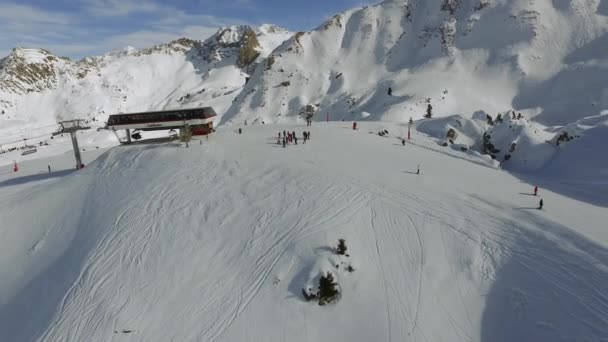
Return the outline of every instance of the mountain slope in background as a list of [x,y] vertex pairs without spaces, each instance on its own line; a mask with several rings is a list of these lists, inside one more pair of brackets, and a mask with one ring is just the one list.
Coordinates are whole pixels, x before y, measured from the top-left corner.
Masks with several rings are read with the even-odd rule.
[[129,48],[111,52],[103,56],[86,58],[77,62],[55,56],[46,50],[16,48],[11,55],[0,61],[0,129],[24,129],[56,123],[60,119],[81,118],[104,121],[110,113],[211,105],[220,113],[224,112],[245,82],[248,69],[253,68],[258,61],[266,56],[279,44],[290,36],[290,32],[272,25],[265,25],[254,31],[250,26],[237,26],[222,28],[213,36],[202,42],[183,38],[170,43],[139,51]]
[[[312,32],[300,32],[280,47],[267,59],[265,68],[258,68],[252,78],[224,117],[223,122],[261,119],[267,122],[281,122],[298,115],[302,107],[309,104],[319,104],[321,108],[320,119],[360,119],[363,112],[371,113],[365,120],[405,121],[410,117],[421,117],[429,100],[437,115],[470,114],[480,109],[494,114],[514,108],[549,125],[564,125],[587,116],[596,115],[608,106],[608,59],[605,50],[608,28],[608,21],[605,0],[540,1],[458,0],[389,0],[378,5],[351,10],[337,15]],[[387,94],[389,86],[393,91],[392,97]]]

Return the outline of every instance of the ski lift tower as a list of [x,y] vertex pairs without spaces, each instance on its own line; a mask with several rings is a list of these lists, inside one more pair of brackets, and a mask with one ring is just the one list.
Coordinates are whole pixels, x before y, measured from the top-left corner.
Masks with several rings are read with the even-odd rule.
[[76,166],[79,170],[83,165],[78,144],[76,133],[80,130],[86,130],[92,128],[85,125],[85,120],[81,119],[71,120],[58,122],[62,128],[58,131],[51,134],[54,136],[65,133],[69,133],[71,137],[74,152],[77,166]]

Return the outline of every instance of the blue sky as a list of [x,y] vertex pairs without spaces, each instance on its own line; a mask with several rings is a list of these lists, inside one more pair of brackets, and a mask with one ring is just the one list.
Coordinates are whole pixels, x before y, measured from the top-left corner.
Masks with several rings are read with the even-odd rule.
[[381,0],[193,0],[23,0],[19,1],[7,0],[0,0],[0,57],[8,55],[14,46],[45,48],[58,55],[79,58],[88,55],[99,54],[128,45],[141,48],[183,37],[203,39],[211,35],[221,26],[241,24],[259,25],[265,23],[272,23],[294,31],[309,30],[317,26],[336,13],[350,8],[378,2]]

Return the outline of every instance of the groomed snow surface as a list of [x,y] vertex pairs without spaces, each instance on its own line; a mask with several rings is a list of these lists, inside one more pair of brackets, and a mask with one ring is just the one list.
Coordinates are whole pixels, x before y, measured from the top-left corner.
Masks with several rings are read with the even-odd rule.
[[[480,156],[433,151],[443,148],[418,134],[404,146],[398,138],[406,132],[403,126],[384,123],[364,123],[354,132],[349,122],[283,126],[243,126],[243,134],[237,134],[234,127],[222,127],[209,140],[193,141],[188,149],[178,144],[147,144],[96,149],[83,155],[87,168],[73,172],[70,153],[21,163],[18,174],[7,164],[0,168],[0,341],[8,341],[505,341],[604,341],[608,336],[608,243],[606,194],[597,190],[593,201],[577,201],[561,190],[560,195],[542,186],[538,198],[530,195],[533,185],[514,177]],[[324,307],[304,300],[300,290],[327,270],[333,272],[341,290],[341,301]],[[298,132],[298,145],[284,148],[276,143],[279,129]],[[338,257],[332,252],[340,237],[345,239],[350,257]],[[303,144],[302,130],[311,130],[311,140]],[[387,138],[375,134],[382,128],[391,132]],[[545,200],[544,210],[536,210],[540,196]],[[344,269],[348,263],[356,269],[351,274]],[[541,174],[527,176],[542,181]]]

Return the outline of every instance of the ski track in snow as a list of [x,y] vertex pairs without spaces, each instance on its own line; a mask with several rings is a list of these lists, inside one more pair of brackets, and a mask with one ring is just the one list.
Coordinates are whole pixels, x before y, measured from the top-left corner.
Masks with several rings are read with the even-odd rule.
[[[497,177],[514,186],[507,174],[407,145],[407,157],[425,160],[425,176],[402,176],[401,165],[384,170],[364,167],[400,157],[404,151],[390,148],[386,155],[369,153],[386,143],[367,135],[352,141],[347,130],[331,129],[315,131],[315,139],[335,139],[322,155],[312,140],[306,145],[281,149],[253,144],[272,134],[250,128],[251,136],[220,132],[211,143],[182,150],[174,145],[118,147],[109,151],[79,174],[64,177],[80,177],[84,194],[75,241],[67,242],[67,249],[81,251],[82,263],[76,274],[64,276],[71,280],[64,295],[54,304],[54,313],[37,341],[121,340],[123,329],[134,331],[124,340],[155,341],[323,340],[328,339],[407,341],[490,341],[494,331],[505,335],[500,341],[568,337],[568,330],[602,337],[608,325],[608,295],[604,292],[608,274],[608,252],[545,217],[544,213],[518,211],[489,192],[474,195],[460,191],[480,185],[467,179],[466,172]],[[297,297],[311,264],[328,256],[319,250],[345,237],[356,271],[339,277],[343,293],[340,303],[321,308]],[[28,246],[30,259],[52,246],[49,240],[54,232],[45,227]],[[37,186],[23,185],[23,189],[35,189],[37,196],[45,196],[48,188],[60,200],[70,199],[70,192],[56,194],[59,184],[52,181]],[[434,160],[465,170],[446,182],[437,176],[443,169]],[[336,167],[337,151],[345,151],[343,145],[357,144],[352,149],[364,149],[365,161],[343,152]],[[561,297],[574,312],[569,314],[555,302]],[[24,202],[31,199],[10,190],[3,202],[15,195]],[[561,199],[554,197],[550,203],[557,206]],[[504,188],[489,182],[482,186]],[[381,173],[369,179],[370,172]],[[434,177],[435,185],[425,181]]]

